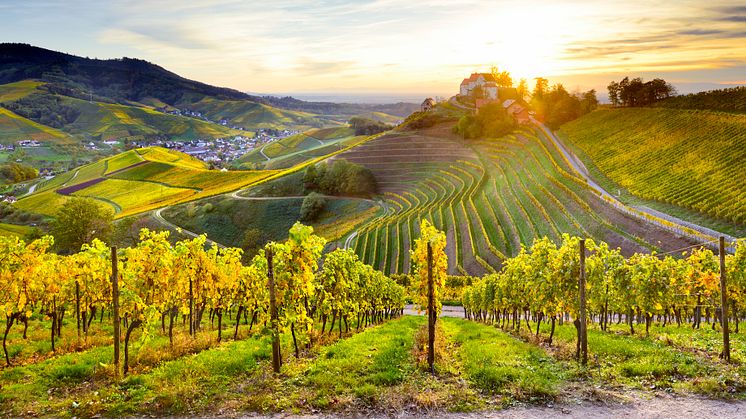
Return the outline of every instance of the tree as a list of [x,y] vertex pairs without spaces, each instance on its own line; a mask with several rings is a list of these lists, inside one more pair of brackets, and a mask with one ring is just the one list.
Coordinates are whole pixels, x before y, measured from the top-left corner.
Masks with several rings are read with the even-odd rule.
[[301,208],[300,215],[300,221],[315,221],[325,208],[328,199],[316,192],[312,192],[304,198]]
[[518,95],[521,100],[525,100],[525,99],[529,92],[527,82],[525,78],[521,78],[518,85],[516,89]]
[[107,242],[112,232],[112,225],[114,212],[108,207],[103,206],[94,200],[87,198],[80,198],[74,197],[65,202],[58,212],[55,219],[51,224],[51,233],[54,237],[57,248],[63,253],[71,253],[79,251],[84,243],[90,243],[94,238]]
[[616,107],[617,106],[618,106],[620,102],[619,93],[620,95],[620,90],[619,83],[613,81],[607,86],[609,99],[610,100],[612,105]]
[[497,86],[509,88],[513,86],[513,80],[508,71],[499,71],[497,67],[493,66],[491,69],[491,73],[495,79],[495,83]]
[[318,188],[318,172],[315,164],[310,164],[306,169],[303,180],[304,186],[307,189],[312,190]]
[[541,99],[548,90],[548,80],[544,78],[538,77],[535,80],[535,86],[532,94],[532,98],[536,98]]

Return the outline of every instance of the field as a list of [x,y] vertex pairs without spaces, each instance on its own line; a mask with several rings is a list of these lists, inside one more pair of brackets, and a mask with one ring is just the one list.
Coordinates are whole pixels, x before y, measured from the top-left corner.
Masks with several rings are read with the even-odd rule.
[[111,207],[119,218],[170,205],[232,191],[250,185],[274,174],[273,171],[252,172],[248,171],[234,171],[222,172],[215,170],[208,170],[204,163],[184,154],[161,148],[147,148],[129,151],[97,162],[40,183],[35,193],[20,200],[16,205],[21,208],[36,213],[52,216],[66,199],[66,195],[89,197]]
[[307,129],[336,123],[318,115],[302,112],[274,108],[263,104],[242,100],[221,100],[209,97],[205,97],[198,101],[185,103],[181,107],[200,112],[210,119],[216,121],[224,119],[234,125],[253,130],[262,128],[281,129]]
[[0,223],[0,236],[13,236],[22,237],[31,232],[32,228],[27,226],[2,223]]
[[37,87],[44,85],[46,83],[33,80],[24,80],[19,82],[4,84],[0,84],[0,103],[5,102],[12,102],[27,96],[37,90]]
[[365,138],[361,136],[355,136],[352,130],[347,127],[315,129],[278,140],[253,150],[242,157],[239,161],[240,167],[249,167],[271,169],[279,169],[291,167],[295,165],[345,148]]
[[413,238],[418,235],[420,219],[426,218],[447,233],[451,274],[482,274],[499,268],[503,259],[518,254],[522,245],[530,245],[534,239],[546,236],[556,241],[564,233],[580,235],[605,241],[629,254],[640,251],[677,249],[689,245],[688,241],[659,229],[652,228],[607,206],[571,171],[552,144],[539,131],[524,129],[506,137],[473,141],[465,141],[451,134],[451,124],[442,124],[429,130],[388,134],[337,156],[370,168],[375,175],[388,212],[362,227],[352,243],[357,254],[366,262],[388,273],[405,273],[409,271],[409,251]]
[[43,141],[57,143],[68,143],[72,140],[69,135],[59,130],[39,124],[35,122],[20,116],[4,108],[0,107],[0,143],[5,144],[11,144],[21,139]]
[[598,110],[563,126],[560,133],[574,149],[594,176],[610,191],[619,191],[622,199],[632,204],[649,206],[738,237],[746,234],[746,197],[743,186],[745,179],[743,174],[746,169],[746,115],[729,113],[653,108],[609,109]]
[[64,97],[61,102],[80,111],[80,115],[73,123],[66,125],[63,130],[73,135],[85,135],[100,136],[101,140],[116,139],[152,134],[166,135],[176,140],[190,140],[204,138],[214,138],[239,135],[245,135],[247,132],[235,130],[202,120],[158,112],[149,108],[96,102],[90,102],[74,98]]

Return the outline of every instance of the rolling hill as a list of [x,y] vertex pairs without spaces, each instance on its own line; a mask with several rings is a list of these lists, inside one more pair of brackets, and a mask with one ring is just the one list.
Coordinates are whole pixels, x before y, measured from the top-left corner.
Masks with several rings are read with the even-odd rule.
[[[400,119],[417,109],[417,104],[400,103],[387,105],[344,104],[301,101],[293,98],[259,97],[186,79],[146,61],[129,58],[102,60],[85,58],[23,44],[0,43],[0,143],[9,144],[22,140],[40,140],[47,148],[61,143],[67,146],[47,149],[43,159],[29,158],[26,162],[37,166],[48,165],[53,161],[74,163],[80,158],[89,161],[118,151],[99,143],[108,140],[170,139],[176,141],[222,138],[239,135],[250,136],[258,129],[281,129],[304,130],[340,125],[353,115],[368,114],[378,119],[390,121]],[[91,142],[99,149],[95,152],[82,146]]]
[[269,143],[262,147],[253,150],[240,158],[237,163],[242,168],[249,168],[282,169],[338,151],[365,140],[366,136],[355,136],[351,128],[344,126],[320,129],[314,129]]
[[130,151],[93,163],[40,183],[34,193],[19,200],[15,206],[30,212],[53,216],[69,196],[86,197],[92,198],[113,209],[118,218],[151,210],[157,208],[228,192],[253,184],[273,175],[275,171],[226,171],[208,170],[205,163],[178,152],[157,147],[149,147]]
[[651,207],[732,235],[743,236],[746,232],[746,193],[743,186],[746,179],[743,174],[746,169],[746,115],[711,111],[656,108],[600,109],[562,127],[560,134],[584,162],[595,178],[609,190],[619,193],[624,201],[634,205]]
[[336,156],[369,167],[375,175],[388,212],[359,229],[350,244],[364,261],[388,273],[404,273],[409,271],[409,253],[412,241],[419,235],[419,220],[426,218],[447,234],[450,273],[475,275],[499,269],[503,260],[520,252],[521,246],[531,244],[534,239],[546,236],[557,242],[566,233],[603,240],[627,253],[654,249],[669,250],[689,245],[689,241],[626,215],[605,204],[569,167],[553,144],[538,130],[525,128],[505,137],[466,141],[452,134],[453,123],[442,123],[432,128],[392,133]]

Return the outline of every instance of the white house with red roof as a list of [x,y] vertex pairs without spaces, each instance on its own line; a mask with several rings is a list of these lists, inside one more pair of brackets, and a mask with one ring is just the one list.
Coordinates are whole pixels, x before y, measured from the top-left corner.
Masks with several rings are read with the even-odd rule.
[[470,77],[463,80],[460,86],[460,96],[470,96],[476,88],[480,87],[483,93],[484,99],[494,100],[498,100],[498,88],[495,77],[489,73],[472,73]]

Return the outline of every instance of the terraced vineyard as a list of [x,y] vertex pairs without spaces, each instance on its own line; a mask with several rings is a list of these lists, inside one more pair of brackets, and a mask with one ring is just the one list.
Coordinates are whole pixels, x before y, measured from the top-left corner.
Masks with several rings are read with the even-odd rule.
[[365,136],[355,136],[353,130],[345,126],[311,130],[275,141],[248,153],[240,159],[240,167],[247,168],[282,169],[291,167],[302,162],[338,151],[365,139]]
[[746,168],[746,115],[715,112],[652,108],[598,110],[563,126],[560,132],[585,162],[595,177],[610,190],[630,193],[635,196],[621,196],[631,203],[650,206],[734,235],[742,235],[746,230],[746,194],[743,187]]
[[18,201],[17,206],[28,211],[52,216],[69,196],[89,197],[113,208],[118,218],[170,205],[232,191],[252,184],[273,175],[276,171],[224,171],[208,170],[204,163],[181,153],[155,147],[129,151],[80,168],[40,183],[34,194]]
[[351,244],[362,259],[387,273],[409,272],[409,251],[411,242],[419,233],[419,219],[426,218],[447,233],[451,274],[482,274],[499,268],[503,259],[517,254],[523,245],[532,243],[535,238],[546,236],[558,241],[562,232],[596,238],[622,248],[626,254],[654,249],[671,250],[692,244],[686,240],[628,217],[603,203],[567,165],[551,142],[538,131],[525,129],[507,137],[467,142],[451,134],[451,124],[443,124],[427,131],[392,133],[337,156],[370,168],[378,180],[379,190],[385,198],[386,213],[360,229]]

